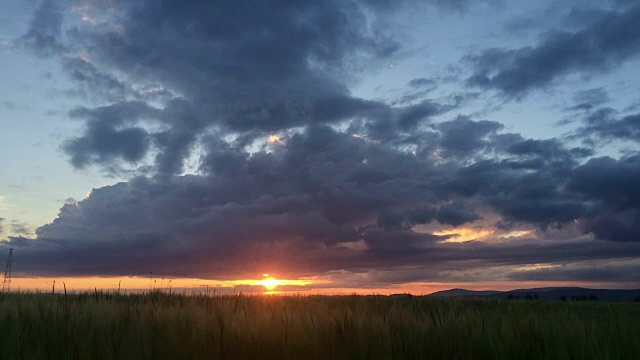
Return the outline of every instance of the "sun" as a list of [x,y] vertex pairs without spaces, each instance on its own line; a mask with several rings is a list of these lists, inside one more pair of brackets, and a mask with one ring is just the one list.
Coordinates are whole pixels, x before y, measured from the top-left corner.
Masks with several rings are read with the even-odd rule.
[[263,286],[266,290],[271,291],[273,291],[277,286],[282,284],[282,281],[274,278],[265,273],[264,275],[263,273],[263,279],[257,282],[259,285]]

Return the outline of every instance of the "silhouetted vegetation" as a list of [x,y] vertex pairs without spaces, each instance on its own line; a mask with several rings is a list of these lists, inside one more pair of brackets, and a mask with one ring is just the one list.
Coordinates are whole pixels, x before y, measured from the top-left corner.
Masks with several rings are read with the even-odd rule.
[[17,293],[0,295],[0,359],[7,359],[239,359],[252,358],[275,359],[522,359],[640,359],[640,307],[632,303],[560,302],[463,299],[438,299],[415,296],[310,296],[306,297],[232,296],[183,296],[156,292],[143,295],[121,295],[96,292],[71,295]]
[[[598,301],[598,300],[597,296],[596,296],[592,294],[588,295],[575,295],[570,297],[570,300],[573,301]],[[566,296],[562,295],[560,298],[561,301],[565,301],[567,300]]]

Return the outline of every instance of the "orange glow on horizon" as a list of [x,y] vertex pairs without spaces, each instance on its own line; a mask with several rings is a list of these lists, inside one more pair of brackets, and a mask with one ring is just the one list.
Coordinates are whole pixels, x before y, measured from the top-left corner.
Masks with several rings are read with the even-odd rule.
[[[347,285],[339,278],[313,277],[308,279],[288,280],[272,278],[268,279],[222,280],[211,280],[192,278],[178,278],[170,279],[142,277],[118,277],[102,278],[98,277],[78,278],[65,277],[51,278],[27,278],[14,276],[11,291],[34,291],[63,293],[65,285],[67,291],[71,293],[85,292],[94,290],[116,292],[120,285],[120,294],[126,294],[153,291],[170,292],[189,295],[207,294],[212,295],[232,294],[285,296],[290,295],[376,295],[404,294],[423,295],[442,290],[457,288],[464,288],[470,290],[511,290],[519,288],[529,288],[561,286],[572,286],[598,288],[608,288],[612,287],[627,288],[628,284],[616,284],[604,282],[527,281],[443,282],[413,282],[376,287],[368,287],[364,282],[360,288]],[[530,268],[545,267],[545,264],[538,264]]]
[[297,291],[301,291],[303,287],[316,283],[322,283],[314,280],[305,279],[287,280],[274,278],[264,273],[262,279],[215,280],[192,278],[164,278],[159,275],[140,277],[22,277],[14,275],[11,288],[14,291],[62,292],[66,286],[67,291],[78,292],[98,290],[115,291],[119,289],[123,291],[168,291],[178,289],[191,289],[195,291],[209,291],[218,290],[227,292],[236,290],[247,292],[255,291],[250,287],[262,287],[268,291],[272,291],[279,286],[288,286],[293,288]]

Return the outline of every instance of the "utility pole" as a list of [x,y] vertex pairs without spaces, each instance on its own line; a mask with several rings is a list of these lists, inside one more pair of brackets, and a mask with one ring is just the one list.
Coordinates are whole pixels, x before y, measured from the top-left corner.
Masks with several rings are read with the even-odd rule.
[[9,251],[8,258],[6,263],[6,267],[4,275],[3,283],[2,288],[2,293],[9,293],[10,291],[11,280],[12,272],[12,257],[13,249],[11,248],[7,251]]

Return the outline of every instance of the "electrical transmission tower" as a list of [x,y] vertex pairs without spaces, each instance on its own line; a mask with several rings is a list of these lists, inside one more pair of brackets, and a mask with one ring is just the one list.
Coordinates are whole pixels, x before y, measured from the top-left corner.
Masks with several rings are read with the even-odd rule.
[[9,249],[8,260],[7,258],[6,266],[2,288],[2,293],[6,293],[10,292],[11,279],[12,267],[12,256],[13,248]]

